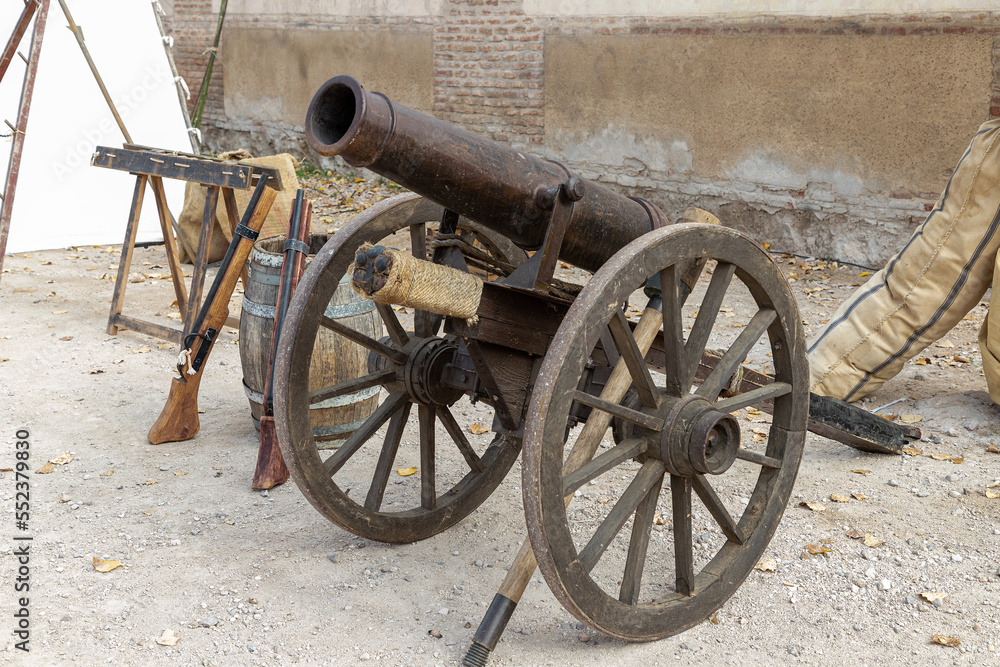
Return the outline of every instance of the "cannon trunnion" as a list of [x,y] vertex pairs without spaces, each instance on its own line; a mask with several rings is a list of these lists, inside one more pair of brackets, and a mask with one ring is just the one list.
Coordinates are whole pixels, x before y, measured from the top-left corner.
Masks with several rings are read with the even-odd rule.
[[[491,495],[520,455],[528,538],[477,634],[465,664],[483,665],[537,564],[556,597],[577,618],[607,635],[640,642],[676,634],[704,620],[734,593],[764,552],[787,504],[798,468],[809,415],[808,373],[801,319],[786,281],[765,250],[740,232],[714,225],[668,223],[657,207],[580,178],[559,164],[524,154],[393,103],[348,77],[334,77],[317,91],[306,118],[306,138],[316,151],[372,170],[414,191],[379,203],[353,218],[331,238],[305,273],[290,307],[276,362],[275,420],[291,474],[311,503],[332,522],[367,539],[404,543],[429,537],[459,522]],[[442,316],[452,295],[433,288],[410,310],[375,298],[385,335],[375,338],[354,332],[326,312],[346,273],[382,270],[390,260],[381,246],[474,276],[481,292],[473,317]],[[316,449],[309,418],[309,405],[337,399],[380,386],[380,406],[333,454]],[[318,329],[327,328],[369,350],[368,374],[334,386],[318,386],[310,379],[310,360]],[[583,287],[557,279],[558,259],[594,273]],[[766,375],[744,367],[751,358]]]

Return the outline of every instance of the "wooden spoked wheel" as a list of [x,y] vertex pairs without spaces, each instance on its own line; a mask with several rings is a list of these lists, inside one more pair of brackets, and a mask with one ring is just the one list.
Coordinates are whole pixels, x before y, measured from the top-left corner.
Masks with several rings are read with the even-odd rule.
[[[384,542],[405,543],[427,538],[458,522],[482,503],[502,480],[520,452],[520,440],[501,436],[477,445],[477,437],[467,433],[477,410],[484,413],[489,406],[472,406],[461,391],[441,389],[436,379],[459,341],[438,333],[441,321],[420,310],[413,314],[413,330],[408,332],[391,306],[377,305],[377,313],[388,336],[378,339],[349,330],[324,314],[337,289],[350,289],[350,284],[340,282],[353,262],[358,248],[366,242],[411,249],[415,256],[431,259],[427,228],[441,220],[442,207],[411,194],[378,203],[351,220],[328,241],[303,276],[293,297],[281,336],[275,372],[275,420],[281,446],[292,477],[311,504],[332,522],[359,536]],[[309,405],[380,386],[380,406],[336,450],[320,450],[314,440],[309,415]],[[309,369],[318,330],[325,327],[369,350],[368,374],[339,384],[310,390]],[[524,253],[505,238],[463,219],[459,221],[457,237],[487,274],[491,258],[514,267],[525,260]],[[417,468],[415,475],[402,477],[400,468]],[[477,416],[488,427],[493,413]]]
[[[799,465],[808,417],[808,374],[803,333],[796,305],[785,279],[762,247],[738,232],[717,226],[682,224],[653,231],[625,247],[595,274],[569,311],[539,371],[525,426],[522,486],[529,533],[537,562],[555,596],[578,619],[604,634],[632,641],[654,640],[683,631],[707,618],[733,594],[764,553],[786,506]],[[596,344],[609,331],[621,360],[599,397],[582,391]],[[740,367],[765,362],[775,383],[740,393]],[[705,274],[688,299],[678,277],[698,259],[707,259]],[[711,347],[728,347],[709,374],[699,363],[711,340]],[[567,435],[568,419],[584,405],[590,410],[586,424]],[[626,422],[626,437],[615,444],[608,425],[614,419]],[[642,353],[662,330],[662,337],[651,354]],[[645,310],[634,329],[627,317]],[[621,400],[631,391],[637,401]],[[659,285],[646,284],[659,275]]]

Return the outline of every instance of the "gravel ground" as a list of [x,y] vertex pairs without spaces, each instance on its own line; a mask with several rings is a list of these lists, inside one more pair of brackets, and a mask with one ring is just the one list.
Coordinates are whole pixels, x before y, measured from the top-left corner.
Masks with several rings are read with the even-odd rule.
[[[308,504],[292,482],[262,494],[249,489],[258,443],[242,388],[236,331],[222,332],[200,389],[201,432],[187,442],[152,447],[144,436],[164,403],[178,348],[132,332],[104,333],[119,247],[84,247],[7,256],[0,291],[4,326],[0,336],[0,469],[0,605],[0,663],[19,665],[177,665],[316,664],[456,665],[524,536],[518,463],[495,494],[459,526],[428,540],[399,547],[360,539],[330,524]],[[536,574],[490,664],[500,665],[765,664],[771,665],[1000,664],[1000,498],[1000,456],[988,449],[1000,440],[998,412],[986,393],[975,338],[987,308],[983,305],[863,405],[869,409],[902,399],[883,411],[920,425],[926,439],[905,456],[874,456],[810,434],[790,505],[765,555],[774,567],[755,571],[713,618],[671,639],[631,645],[591,632],[566,613]],[[776,255],[792,282],[809,333],[864,279],[860,268]],[[315,201],[314,230],[334,230],[355,212],[398,189],[315,172],[304,181]],[[161,246],[136,250],[125,312],[174,325],[171,289]],[[14,535],[30,534],[30,651],[15,649],[16,567]],[[15,432],[21,427],[30,431],[30,530],[15,530]],[[581,523],[592,519],[616,487],[586,486],[573,506]],[[717,490],[736,507],[745,491],[737,477]],[[744,434],[767,418],[743,412]],[[93,559],[120,561],[121,567],[101,573]],[[959,639],[955,648],[933,642],[934,635]],[[461,413],[464,420],[488,419],[471,407]],[[39,473],[45,461],[72,459]]]

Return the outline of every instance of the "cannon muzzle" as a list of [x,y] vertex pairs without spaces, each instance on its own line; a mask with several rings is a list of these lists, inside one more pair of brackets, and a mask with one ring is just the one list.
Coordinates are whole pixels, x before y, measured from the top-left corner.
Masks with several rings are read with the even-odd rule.
[[366,91],[354,77],[336,76],[322,85],[311,100],[305,122],[307,143],[322,156],[341,156],[352,166],[365,167],[453,211],[493,229],[527,250],[540,248],[545,238],[552,204],[551,189],[573,181],[574,198],[579,196],[559,254],[561,260],[594,272],[618,250],[654,227],[666,223],[666,216],[652,204],[625,197],[597,183],[580,178],[558,163],[529,155],[393,102],[381,93]]

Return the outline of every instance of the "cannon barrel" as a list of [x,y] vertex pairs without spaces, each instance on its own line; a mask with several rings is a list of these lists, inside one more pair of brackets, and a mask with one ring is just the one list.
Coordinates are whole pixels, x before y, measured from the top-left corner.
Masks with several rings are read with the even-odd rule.
[[[526,249],[538,249],[544,241],[550,215],[542,192],[566,182],[573,175],[561,164],[529,155],[393,102],[381,93],[366,91],[354,77],[338,76],[321,85],[308,107],[305,125],[306,139],[314,151],[325,156],[340,155],[351,166],[365,167],[457,213],[490,227]],[[626,197],[596,183],[583,179],[583,196],[576,203],[559,255],[563,261],[594,272],[618,250],[650,229],[667,221],[662,212],[653,205]]]

